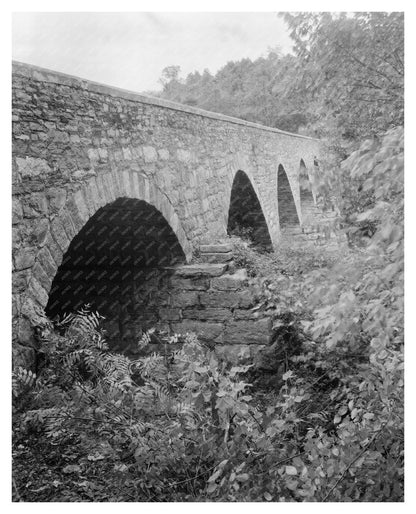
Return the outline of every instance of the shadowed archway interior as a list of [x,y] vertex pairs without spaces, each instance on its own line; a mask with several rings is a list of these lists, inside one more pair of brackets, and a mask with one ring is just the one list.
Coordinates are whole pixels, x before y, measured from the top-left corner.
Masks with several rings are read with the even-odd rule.
[[240,170],[235,175],[231,191],[230,205],[229,210],[227,232],[230,235],[244,235],[250,238],[255,245],[269,251],[272,251],[272,244],[266,221],[259,201],[255,191],[246,173]]
[[282,165],[279,165],[278,172],[277,186],[278,204],[278,208],[280,227],[283,229],[287,227],[299,226],[299,219],[291,187],[286,173]]
[[185,262],[185,256],[176,236],[168,223],[159,210],[141,199],[120,198],[99,209],[89,220],[72,241],[53,281],[45,314],[52,318],[75,311],[86,304],[106,318],[103,323],[108,340],[113,349],[124,350],[157,320],[156,308],[152,311],[152,303],[157,295],[166,272],[163,268]]

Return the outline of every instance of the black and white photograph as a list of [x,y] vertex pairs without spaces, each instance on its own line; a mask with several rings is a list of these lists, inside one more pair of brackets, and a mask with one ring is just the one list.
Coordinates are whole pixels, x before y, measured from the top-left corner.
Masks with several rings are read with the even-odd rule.
[[10,78],[11,163],[3,172],[9,178],[10,240],[5,282],[12,280],[5,323],[11,326],[10,346],[11,434],[10,503],[247,503],[404,503],[404,149],[405,13],[399,4],[367,11],[348,9],[290,11],[290,3],[276,3],[264,11],[253,2],[235,10],[161,10],[142,8],[138,2],[136,11],[121,11],[115,2],[110,10],[10,12],[11,37]]

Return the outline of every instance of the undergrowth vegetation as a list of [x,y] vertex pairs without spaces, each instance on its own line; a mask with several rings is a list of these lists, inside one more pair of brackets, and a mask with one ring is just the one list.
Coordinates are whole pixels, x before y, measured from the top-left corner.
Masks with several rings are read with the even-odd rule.
[[[53,325],[46,318],[39,332],[40,347],[37,371],[16,368],[13,377],[15,500],[35,501],[403,501],[403,130],[394,130],[378,141],[366,143],[345,162],[339,188],[346,198],[340,207],[349,215],[353,241],[361,244],[331,252],[311,245],[300,248],[281,247],[275,254],[258,254],[245,242],[235,241],[235,259],[262,287],[262,299],[255,309],[269,312],[274,322],[274,341],[254,363],[243,362],[234,366],[223,361],[192,334],[170,336],[154,331],[147,332],[137,344],[141,350],[158,341],[162,352],[133,359],[109,351],[98,315],[84,310]],[[347,203],[353,195],[356,204]]]

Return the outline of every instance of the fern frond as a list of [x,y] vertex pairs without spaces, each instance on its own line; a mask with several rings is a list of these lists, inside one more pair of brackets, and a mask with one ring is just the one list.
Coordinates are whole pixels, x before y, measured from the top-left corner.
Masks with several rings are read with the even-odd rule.
[[20,366],[12,373],[12,394],[16,397],[21,394],[22,390],[26,390],[32,388],[35,383],[37,378],[35,373]]

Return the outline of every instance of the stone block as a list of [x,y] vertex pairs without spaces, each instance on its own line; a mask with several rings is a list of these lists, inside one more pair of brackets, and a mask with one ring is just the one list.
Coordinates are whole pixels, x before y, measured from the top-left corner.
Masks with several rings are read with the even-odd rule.
[[25,291],[27,288],[29,274],[28,270],[22,270],[24,271],[19,271],[13,272],[12,277],[12,288],[13,294],[19,293]]
[[256,297],[254,293],[250,290],[246,290],[242,291],[213,291],[201,292],[199,296],[200,304],[205,307],[245,308],[248,308],[254,305]]
[[233,308],[238,307],[239,303],[239,299],[237,293],[233,292],[208,291],[206,292],[200,293],[199,298],[200,304],[205,307],[224,307]]
[[143,149],[142,147],[144,159],[146,163],[155,162],[157,159],[157,152],[154,147],[148,146],[143,146]]
[[227,253],[232,252],[232,245],[228,243],[223,243],[225,244],[204,245],[200,245],[199,249],[201,254],[204,253]]
[[14,266],[17,271],[23,270],[31,267],[34,263],[37,251],[37,248],[29,247],[27,248],[22,248],[15,254],[14,259]]
[[51,225],[50,230],[53,237],[62,251],[65,252],[69,246],[70,242],[63,225],[59,218],[55,218]]
[[267,317],[266,319],[252,320],[234,320],[227,323],[224,334],[224,344],[268,344],[270,341],[272,332],[271,327],[271,320]]
[[46,174],[51,174],[52,170],[45,159],[35,158],[30,157],[22,158],[17,157],[16,162],[18,170],[22,178],[30,177],[30,178],[41,175]]
[[186,291],[184,292],[173,293],[170,298],[170,305],[173,307],[179,307],[183,308],[188,307],[193,307],[199,305],[199,297],[198,292],[194,291]]
[[188,163],[192,161],[192,156],[190,152],[186,150],[182,149],[177,149],[177,159],[182,162]]
[[184,334],[188,332],[192,332],[196,334],[201,341],[214,343],[221,342],[222,335],[223,329],[223,325],[219,323],[208,322],[189,320],[183,320],[182,322],[176,323],[171,323],[171,329],[176,333],[180,334]]
[[[22,367],[26,369],[33,369],[35,362],[35,349],[29,346],[15,342],[12,349],[12,368]],[[33,343],[33,330],[29,325],[28,330],[29,334],[26,334],[24,329],[23,331],[21,326],[19,332],[20,332],[17,336],[19,341],[26,343]]]
[[47,236],[46,237],[45,244],[48,248],[53,259],[57,265],[58,266],[60,266],[62,261],[62,257],[63,257],[62,251],[52,236],[53,235],[49,232]]
[[12,203],[12,224],[16,224],[20,221],[23,216],[23,211],[22,206],[19,200],[15,198],[13,198]]
[[228,274],[218,277],[211,279],[211,288],[219,290],[236,290],[240,288],[247,283],[247,273],[245,269],[241,269],[232,274]]
[[249,309],[237,309],[235,310],[234,311],[234,318],[237,320],[255,320],[260,318],[258,317],[263,317],[264,315],[265,314]]
[[32,269],[33,276],[35,276],[39,282],[46,291],[49,291],[51,287],[52,283],[52,281],[54,277],[46,273],[39,262],[36,262]]
[[176,289],[191,290],[203,291],[209,289],[209,280],[205,278],[185,278],[172,276],[170,280],[170,286]]
[[159,316],[162,322],[163,321],[177,321],[181,319],[181,312],[179,308],[160,308],[159,311]]
[[182,316],[187,319],[202,320],[207,320],[224,321],[231,318],[232,314],[230,309],[220,308],[209,308],[205,309],[186,309],[182,311]]
[[46,195],[42,193],[32,193],[28,199],[27,200],[27,206],[33,209],[39,213],[46,214],[48,211],[48,201]]
[[201,257],[205,262],[210,263],[226,263],[232,260],[233,256],[232,252],[227,252],[229,253],[205,253],[201,255]]
[[196,263],[198,264],[185,265],[177,267],[174,271],[175,275],[182,277],[197,277],[204,276],[213,277],[217,277],[221,275],[225,272],[227,268],[227,264],[216,263],[218,264]]
[[162,160],[168,160],[169,158],[169,151],[166,149],[160,149],[158,150],[159,158]]
[[53,278],[56,273],[58,267],[49,250],[46,246],[39,251],[37,258],[42,267],[49,276]]

